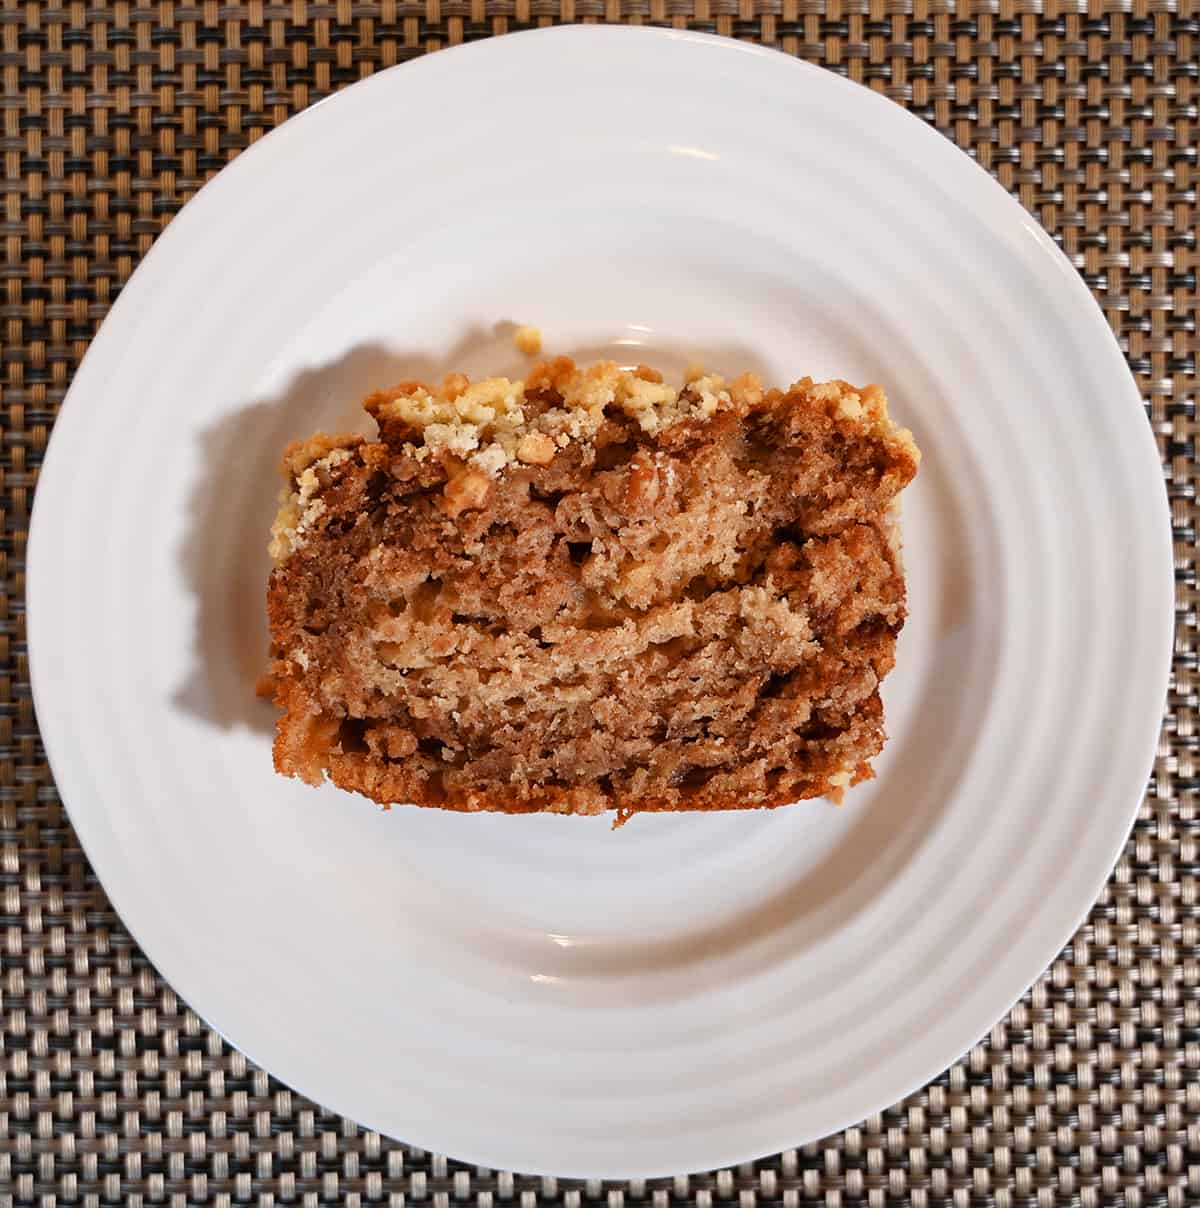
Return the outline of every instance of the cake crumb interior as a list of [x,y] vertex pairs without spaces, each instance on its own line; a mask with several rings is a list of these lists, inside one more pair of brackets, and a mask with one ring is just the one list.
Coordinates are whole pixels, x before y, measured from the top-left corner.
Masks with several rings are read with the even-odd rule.
[[385,804],[408,802],[464,810],[599,812],[770,806],[842,790],[867,777],[885,738],[879,684],[891,668],[906,604],[892,508],[920,462],[912,436],[891,421],[882,389],[803,379],[786,390],[766,390],[752,374],[729,380],[697,370],[676,388],[649,367],[577,366],[565,358],[541,363],[522,381],[451,376],[437,387],[409,381],[370,395],[363,404],[379,425],[379,439],[315,437],[286,451],[284,492],[270,543],[275,565],[268,592],[275,700],[282,709],[274,755],[279,771],[318,784],[323,778]]

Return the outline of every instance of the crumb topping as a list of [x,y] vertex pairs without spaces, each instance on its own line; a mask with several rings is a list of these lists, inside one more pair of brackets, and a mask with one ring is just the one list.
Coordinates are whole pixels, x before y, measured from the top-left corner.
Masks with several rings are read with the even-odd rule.
[[304,533],[326,510],[326,501],[316,496],[332,471],[353,457],[353,449],[344,445],[329,447],[336,438],[320,434],[309,441],[289,447],[284,458],[284,473],[291,485],[280,489],[278,513],[272,525],[268,551],[275,564],[282,563],[303,541]]
[[515,346],[523,354],[531,357],[539,355],[542,349],[542,332],[535,326],[521,326],[516,329],[513,337]]
[[[536,364],[524,381],[495,377],[472,382],[462,374],[449,374],[438,388],[410,380],[369,396],[363,406],[382,425],[399,426],[403,451],[419,462],[438,461],[453,469],[448,504],[452,515],[487,499],[487,485],[510,467],[544,467],[573,442],[590,443],[608,415],[619,414],[634,422],[651,439],[682,422],[705,422],[728,410],[743,415],[781,393],[765,392],[759,378],[748,373],[730,381],[699,366],[689,369],[681,386],[667,385],[658,371],[641,366],[629,370],[607,361],[582,368],[566,357]],[[318,435],[287,448],[283,468],[286,485],[271,532],[270,553],[277,565],[297,549],[326,506],[319,493],[363,439]],[[789,389],[803,392],[836,421],[850,424],[885,440],[914,459],[920,458],[910,433],[889,420],[885,392],[874,384],[858,390],[841,381],[818,383],[804,377]]]
[[[379,421],[399,421],[420,438],[409,443],[417,460],[453,455],[469,461],[493,477],[514,461],[526,464],[548,464],[555,448],[564,448],[572,441],[588,441],[597,433],[610,407],[634,420],[650,436],[684,420],[705,420],[725,409],[755,405],[763,396],[762,384],[751,374],[728,383],[720,376],[699,371],[678,387],[665,384],[657,373],[642,368],[628,370],[606,361],[581,370],[564,359],[538,366],[525,382],[494,377],[470,384],[460,375],[452,375],[436,390],[421,383],[404,383],[369,399],[369,408]],[[527,395],[549,386],[559,394],[562,404],[527,415]]]

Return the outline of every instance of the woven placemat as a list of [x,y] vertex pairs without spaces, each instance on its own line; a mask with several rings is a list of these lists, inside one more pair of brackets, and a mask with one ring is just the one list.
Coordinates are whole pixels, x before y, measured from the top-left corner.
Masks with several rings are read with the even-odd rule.
[[[1196,148],[1200,11],[1190,0],[974,0],[829,0],[380,0],[376,3],[48,3],[7,0],[0,15],[4,161],[3,446],[0,452],[0,884],[3,888],[0,996],[0,1203],[434,1202],[496,1204],[678,1208],[801,1204],[1200,1204],[1200,951],[1196,539]],[[87,865],[55,791],[32,713],[23,631],[23,563],[31,494],[56,410],[93,332],[154,237],[212,173],[270,128],[331,92],[379,69],[447,45],[557,21],[644,21],[762,41],[850,76],[909,108],[987,166],[1054,235],[1099,299],[1137,378],[1162,449],[1174,516],[1179,599],[1175,675],[1157,766],[1132,838],[1090,919],[1040,982],[964,1059],[923,1091],[835,1137],[734,1170],[627,1184],[572,1183],[477,1169],[379,1137],[292,1093],[225,1044],[163,983],[124,930]]]

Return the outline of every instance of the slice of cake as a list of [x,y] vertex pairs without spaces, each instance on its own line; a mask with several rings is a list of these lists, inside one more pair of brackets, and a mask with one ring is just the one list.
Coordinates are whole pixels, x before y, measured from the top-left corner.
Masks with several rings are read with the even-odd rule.
[[912,437],[889,419],[882,389],[804,379],[785,391],[763,389],[757,379],[694,375],[678,389],[654,371],[558,359],[537,366],[524,382],[451,376],[438,388],[409,381],[367,397],[363,406],[378,423],[379,439],[317,435],[284,452],[285,489],[272,533],[268,606],[273,648],[270,690],[282,711],[274,751],[277,770],[316,785],[324,779],[375,800],[474,811],[593,813],[768,807],[841,791],[866,777],[885,740],[879,684],[890,669],[906,606],[894,505],[920,461]]

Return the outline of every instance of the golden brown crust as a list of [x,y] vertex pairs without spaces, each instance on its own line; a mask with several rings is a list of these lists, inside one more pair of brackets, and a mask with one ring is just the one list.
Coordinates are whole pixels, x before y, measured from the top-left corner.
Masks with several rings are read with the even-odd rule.
[[380,423],[381,440],[318,438],[290,448],[284,463],[291,487],[272,535],[277,564],[268,592],[278,724],[275,767],[310,783],[331,782],[385,804],[404,802],[463,811],[599,813],[772,807],[841,790],[868,777],[885,737],[878,685],[891,667],[905,600],[891,511],[897,494],[916,472],[919,456],[910,436],[890,423],[882,390],[803,380],[786,391],[764,391],[756,380],[697,376],[681,391],[667,389],[653,369],[622,375],[610,365],[581,370],[560,358],[536,367],[523,384],[449,378],[437,391],[413,382],[371,395],[365,405]]

